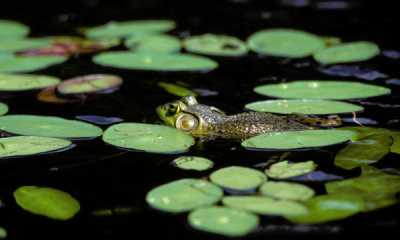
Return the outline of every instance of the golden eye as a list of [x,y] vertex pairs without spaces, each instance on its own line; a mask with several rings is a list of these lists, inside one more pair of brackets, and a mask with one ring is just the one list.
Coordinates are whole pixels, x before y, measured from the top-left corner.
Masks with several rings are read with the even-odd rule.
[[167,112],[169,116],[175,115],[176,113],[180,111],[180,108],[178,104],[174,103],[173,104],[169,104],[167,107]]
[[198,124],[198,119],[192,115],[187,114],[183,114],[177,118],[175,126],[179,129],[183,131],[191,131],[197,128]]

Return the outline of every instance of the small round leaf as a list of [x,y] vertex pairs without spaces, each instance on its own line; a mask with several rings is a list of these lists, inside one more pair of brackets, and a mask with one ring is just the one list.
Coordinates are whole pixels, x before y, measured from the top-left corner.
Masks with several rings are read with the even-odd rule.
[[286,182],[269,181],[264,183],[260,186],[259,190],[261,194],[270,197],[280,199],[305,201],[309,199],[314,196],[315,192],[313,189],[305,185],[296,183]]
[[201,171],[209,169],[213,167],[214,163],[210,160],[206,158],[194,156],[181,156],[173,160],[173,164],[177,167],[181,169],[190,170],[194,170]]
[[285,161],[279,162],[274,164],[270,166],[270,168],[265,171],[267,176],[271,178],[281,179],[294,177],[309,173],[316,169],[317,165],[312,161],[310,160],[305,162],[291,163],[289,163],[286,159]]

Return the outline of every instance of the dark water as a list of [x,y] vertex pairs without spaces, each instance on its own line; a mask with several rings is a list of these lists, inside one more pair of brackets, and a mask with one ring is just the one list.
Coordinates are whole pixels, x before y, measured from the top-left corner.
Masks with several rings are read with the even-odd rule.
[[[366,119],[377,127],[399,129],[399,60],[396,56],[399,40],[394,34],[399,28],[399,14],[394,1],[250,1],[243,0],[221,1],[184,1],[180,3],[168,1],[121,1],[117,2],[89,0],[81,1],[56,1],[45,4],[37,1],[17,1],[1,2],[0,17],[20,21],[32,27],[31,36],[74,35],[77,28],[98,25],[113,20],[121,21],[139,19],[174,19],[179,27],[170,33],[179,36],[200,34],[208,32],[232,35],[244,39],[257,30],[273,27],[284,27],[302,29],[319,35],[338,36],[345,42],[363,40],[373,41],[390,54],[381,55],[364,63],[342,65],[361,68],[363,73],[328,75],[327,70],[309,58],[295,60],[261,57],[253,53],[241,58],[215,58],[220,64],[220,68],[208,73],[163,73],[128,71],[102,67],[91,63],[91,55],[81,55],[70,59],[66,63],[36,72],[56,76],[62,79],[93,73],[110,73],[120,75],[125,81],[121,89],[112,94],[89,97],[84,104],[56,105],[35,101],[35,91],[13,95],[0,94],[1,100],[9,105],[11,114],[36,114],[60,116],[71,119],[79,115],[97,115],[109,117],[118,117],[130,122],[156,123],[155,107],[176,98],[157,86],[158,81],[187,83],[193,88],[200,88],[219,92],[214,96],[198,97],[199,102],[217,107],[231,114],[243,111],[243,104],[267,98],[252,92],[253,87],[261,84],[303,79],[322,79],[353,80],[390,87],[393,93],[387,96],[353,101],[365,107],[365,111],[357,116]],[[19,239],[31,237],[59,239],[63,238],[138,239],[150,238],[161,239],[219,239],[217,236],[198,232],[187,226],[186,214],[172,215],[150,209],[144,201],[145,194],[152,188],[161,184],[184,177],[206,177],[210,172],[193,173],[176,169],[169,163],[179,155],[152,154],[137,152],[125,152],[105,144],[99,139],[76,142],[76,148],[60,153],[19,159],[1,160],[0,165],[0,225],[8,230],[8,239]],[[329,237],[354,233],[363,236],[368,234],[395,231],[399,228],[399,205],[371,212],[358,214],[347,219],[318,225],[297,227],[280,218],[263,217],[260,229],[246,238],[250,239],[291,239]],[[69,192],[81,202],[81,210],[75,218],[67,221],[55,221],[23,211],[14,203],[12,192],[21,185],[36,185],[53,187]],[[195,146],[186,154],[207,157],[215,162],[215,169],[232,165],[252,166],[264,162],[276,153],[247,151],[235,142],[219,140],[205,143],[203,147]],[[314,160],[320,170],[346,178],[359,176],[359,170],[344,171],[333,165],[334,153],[343,146],[334,146],[318,151],[295,152],[288,158],[293,161]],[[374,166],[399,170],[398,155],[391,153]],[[306,182],[319,193],[324,193],[323,182]],[[102,209],[110,213],[103,216],[94,216]],[[352,121],[344,124],[352,127]],[[350,114],[341,117],[350,118]]]

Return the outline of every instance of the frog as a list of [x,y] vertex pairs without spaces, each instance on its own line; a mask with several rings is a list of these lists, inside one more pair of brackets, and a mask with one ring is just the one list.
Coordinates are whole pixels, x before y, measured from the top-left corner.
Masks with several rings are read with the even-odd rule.
[[162,123],[170,127],[176,128],[194,137],[210,140],[220,137],[222,138],[244,140],[267,132],[290,131],[297,131],[317,129],[325,127],[333,127],[341,125],[340,119],[336,114],[326,119],[311,115],[299,114],[284,115],[282,116],[266,112],[249,111],[231,115],[227,114],[218,108],[198,103],[197,99],[193,96],[185,96],[180,99],[158,106],[156,109],[157,114]]

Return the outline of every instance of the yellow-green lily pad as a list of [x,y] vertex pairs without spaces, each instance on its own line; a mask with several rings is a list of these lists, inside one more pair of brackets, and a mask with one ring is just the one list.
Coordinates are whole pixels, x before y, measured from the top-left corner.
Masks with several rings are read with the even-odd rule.
[[2,51],[11,52],[22,51],[26,50],[35,49],[51,45],[52,41],[49,39],[24,38],[12,39],[7,38],[5,39],[0,38],[0,52]]
[[169,35],[155,34],[137,34],[139,35],[134,35],[130,37],[125,40],[125,46],[135,53],[176,53],[180,51],[182,44],[180,39],[174,36]]
[[285,182],[269,181],[262,184],[259,189],[259,192],[263,195],[277,199],[291,200],[296,201],[305,201],[310,199],[314,196],[315,192],[312,188],[302,184],[290,182]]
[[123,82],[122,78],[118,76],[110,74],[92,74],[90,75],[80,76],[66,80],[61,83],[57,86],[57,90],[59,93],[68,95],[69,94],[75,95],[76,94],[84,94],[101,93],[106,92],[108,93],[112,91],[117,89]]
[[206,158],[195,156],[181,156],[173,160],[173,165],[181,169],[188,170],[194,170],[201,171],[209,169],[213,167],[214,166],[214,162]]
[[2,102],[0,102],[0,115],[3,115],[7,113],[9,109],[7,104],[6,104]]
[[62,63],[69,58],[65,56],[18,56],[8,52],[4,52],[0,54],[0,72],[3,73],[29,72],[44,69],[50,66]]
[[19,91],[30,90],[43,89],[50,86],[59,84],[61,81],[59,78],[51,76],[44,75],[26,74],[0,74],[0,91]]
[[197,94],[191,90],[180,86],[178,85],[165,82],[158,82],[158,86],[162,87],[164,90],[171,94],[182,97],[190,95],[191,96],[197,96]]
[[10,20],[0,19],[0,30],[1,28],[0,34],[0,38],[2,39],[11,38],[13,39],[18,38],[22,38],[26,37],[29,33],[30,31],[29,27],[22,23]]
[[305,162],[291,163],[289,163],[286,159],[285,161],[279,162],[272,165],[265,171],[267,176],[271,178],[280,179],[282,179],[294,177],[309,173],[316,169],[317,165],[311,160]]

